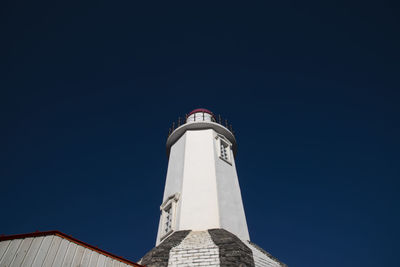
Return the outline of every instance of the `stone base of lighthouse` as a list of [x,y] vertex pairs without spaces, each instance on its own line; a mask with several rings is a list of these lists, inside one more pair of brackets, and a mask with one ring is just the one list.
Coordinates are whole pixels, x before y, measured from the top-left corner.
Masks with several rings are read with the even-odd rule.
[[239,266],[243,267],[247,266],[264,267],[281,267],[286,266],[267,252],[260,248],[256,245],[248,241],[243,241],[231,233],[223,229],[210,229],[206,231],[179,231],[175,232],[156,247],[146,254],[139,263],[149,267],[176,267],[180,266],[184,267],[199,266],[221,266],[225,267],[232,266]]

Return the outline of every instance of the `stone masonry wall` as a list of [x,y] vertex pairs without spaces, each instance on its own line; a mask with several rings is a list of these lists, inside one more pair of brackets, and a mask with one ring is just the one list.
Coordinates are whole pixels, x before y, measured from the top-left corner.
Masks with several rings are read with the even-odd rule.
[[247,241],[246,245],[252,250],[253,254],[253,258],[255,263],[255,267],[287,267],[287,265],[281,262],[270,254],[255,244],[249,241]]
[[207,231],[178,231],[173,233],[144,256],[139,263],[148,267],[193,267],[197,266],[202,267],[208,266],[213,267],[230,267],[234,266],[245,267],[287,267],[286,265],[255,244],[249,241],[240,240],[237,236],[223,229],[210,229]]
[[168,267],[169,256],[170,250],[174,247],[178,246],[186,237],[190,231],[177,231],[170,236],[165,239],[160,245],[154,248],[150,251],[140,260],[140,264],[150,267]]
[[223,229],[210,229],[208,231],[214,243],[218,246],[220,255],[220,266],[223,267],[239,266],[240,267],[253,267],[255,266],[253,258],[252,251],[243,241],[233,234]]
[[207,266],[214,267],[220,266],[219,257],[219,249],[213,242],[208,232],[206,231],[191,231],[188,235],[181,243],[181,244],[171,249],[170,253],[169,258],[168,266],[175,267]]

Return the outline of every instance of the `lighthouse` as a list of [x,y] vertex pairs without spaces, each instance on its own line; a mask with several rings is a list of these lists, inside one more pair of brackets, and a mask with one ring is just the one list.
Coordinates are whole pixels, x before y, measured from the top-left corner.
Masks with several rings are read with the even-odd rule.
[[200,108],[194,110],[185,116],[185,121],[174,126],[170,131],[166,144],[167,155],[169,160],[163,197],[160,207],[160,216],[155,247],[142,258],[140,263],[150,267],[175,266],[286,266],[250,241],[235,162],[235,156],[237,152],[237,143],[231,126],[219,116],[218,118],[209,110]]

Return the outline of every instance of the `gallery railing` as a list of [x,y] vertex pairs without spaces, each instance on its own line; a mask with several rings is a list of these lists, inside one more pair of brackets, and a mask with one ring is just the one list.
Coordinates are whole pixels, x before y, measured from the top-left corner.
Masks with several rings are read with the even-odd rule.
[[[169,128],[168,137],[169,137],[172,132],[177,128],[187,123],[187,118],[189,117],[186,113],[185,116],[181,118],[179,116],[177,120],[172,122],[172,126]],[[212,118],[212,122],[218,123],[219,124],[223,126],[232,132],[233,135],[234,133],[234,132],[232,128],[232,124],[228,123],[228,120],[221,117],[221,115],[218,115],[216,119],[213,115]],[[194,116],[194,121],[209,121],[209,117],[206,117],[203,112],[203,116]]]

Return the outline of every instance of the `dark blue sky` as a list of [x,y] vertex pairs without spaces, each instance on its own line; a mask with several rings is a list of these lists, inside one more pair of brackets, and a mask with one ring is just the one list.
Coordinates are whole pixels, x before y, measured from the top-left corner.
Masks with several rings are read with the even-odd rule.
[[1,125],[0,162],[2,217],[0,221],[0,233],[9,234],[56,229],[128,259],[137,260],[154,246],[167,165],[165,150],[166,135],[173,120],[195,108],[204,107],[221,114],[232,122],[238,142],[237,168],[251,237],[253,241],[290,266],[324,267],[335,266],[392,266],[397,265],[400,233],[399,196],[400,107],[399,102],[400,42],[398,6],[392,1],[359,2],[351,1],[265,1],[261,3],[184,3],[137,1],[12,1],[3,3],[0,12],[1,33],[0,96]]

